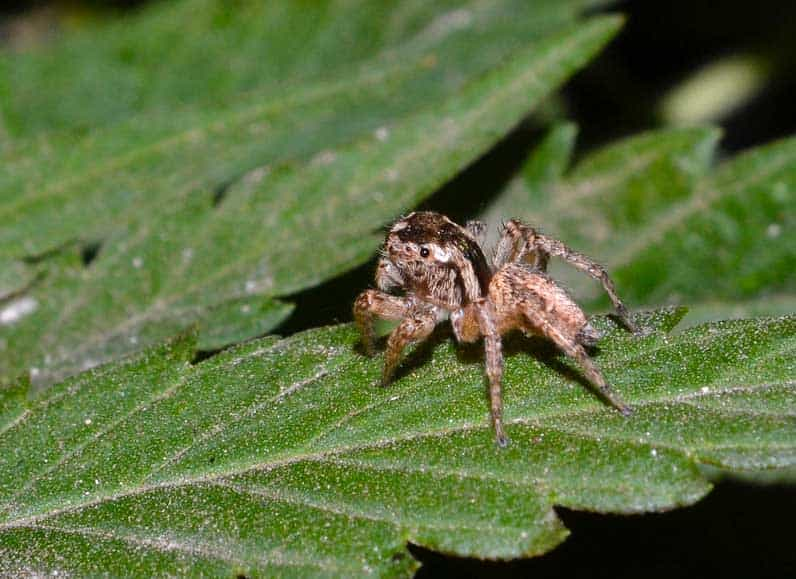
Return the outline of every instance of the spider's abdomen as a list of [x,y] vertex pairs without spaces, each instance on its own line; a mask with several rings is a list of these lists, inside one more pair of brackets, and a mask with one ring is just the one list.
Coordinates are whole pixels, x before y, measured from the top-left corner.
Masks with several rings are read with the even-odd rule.
[[[593,331],[585,314],[564,289],[546,274],[533,270],[524,264],[508,263],[493,275],[489,288],[490,299],[493,303],[498,314],[498,323],[501,333],[517,328],[529,333],[538,333],[538,325],[532,322],[533,318],[539,316],[570,338],[580,342],[582,336],[591,335]],[[594,340],[598,337],[595,333]]]

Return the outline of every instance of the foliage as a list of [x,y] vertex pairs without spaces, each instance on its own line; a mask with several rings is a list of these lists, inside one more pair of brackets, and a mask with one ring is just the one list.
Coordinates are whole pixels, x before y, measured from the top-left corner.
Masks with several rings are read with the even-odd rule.
[[[0,215],[11,222],[0,231],[0,259],[18,268],[20,257],[45,256],[31,267],[41,271],[44,279],[25,298],[37,308],[23,319],[0,328],[0,380],[7,382],[31,367],[34,382],[44,384],[163,339],[194,324],[200,325],[200,346],[208,350],[265,333],[291,313],[290,303],[277,299],[316,284],[370,258],[380,241],[380,226],[425,197],[482,154],[607,41],[620,25],[616,17],[602,17],[579,23],[537,25],[507,49],[505,31],[499,25],[487,32],[435,28],[402,46],[402,59],[381,55],[333,80],[298,85],[285,95],[268,100],[266,91],[224,110],[199,110],[164,120],[162,115],[136,117],[73,143],[73,137],[55,138],[26,155],[11,155],[0,204]],[[100,253],[85,269],[78,258],[83,244],[98,244]],[[473,62],[471,43],[477,39],[485,53]],[[494,70],[478,75],[488,63]],[[546,18],[544,11],[528,19]]]
[[[792,266],[796,261],[796,139],[786,139],[743,153],[712,168],[719,132],[708,128],[664,129],[629,138],[593,152],[566,172],[575,137],[575,127],[567,123],[554,128],[526,163],[523,172],[485,212],[487,221],[498,221],[502,215],[516,215],[543,228],[604,263],[631,304],[718,302],[741,303],[757,298],[761,303],[738,306],[749,315],[787,311],[788,295],[796,291],[796,275]],[[598,296],[596,285],[585,287],[581,276],[566,279],[582,295]],[[784,295],[780,301],[760,297],[778,293]],[[728,313],[729,303],[709,317]]]
[[717,323],[670,334],[684,310],[671,310],[637,317],[647,335],[639,339],[601,320],[607,334],[597,359],[610,380],[636,410],[626,419],[591,394],[565,359],[550,349],[513,341],[506,371],[506,415],[511,445],[505,452],[496,448],[484,394],[481,354],[456,348],[447,337],[427,357],[390,388],[376,387],[380,364],[355,352],[356,332],[350,325],[317,329],[280,341],[270,338],[240,346],[191,367],[192,341],[183,339],[130,360],[81,374],[26,403],[13,390],[5,394],[0,439],[0,548],[4,574],[61,572],[158,575],[197,572],[221,574],[230,567],[247,575],[272,573],[342,575],[397,572],[412,565],[403,546],[407,540],[442,551],[486,558],[506,558],[545,552],[567,536],[551,507],[555,504],[594,511],[627,513],[669,509],[699,500],[711,487],[695,466],[704,463],[732,468],[757,468],[791,464],[796,450],[793,379],[796,362],[796,318]]
[[[509,449],[496,449],[489,421],[480,346],[457,347],[445,329],[408,357],[394,386],[376,387],[382,359],[365,359],[349,324],[317,328],[282,339],[268,335],[294,311],[296,295],[373,259],[386,223],[430,197],[480,159],[601,50],[622,25],[619,16],[582,16],[596,0],[389,2],[331,0],[309,3],[167,1],[26,51],[0,53],[0,540],[0,574],[96,574],[405,575],[415,566],[406,541],[448,553],[498,560],[540,554],[554,548],[567,534],[553,506],[620,514],[661,511],[693,503],[710,491],[706,468],[735,474],[767,468],[773,480],[787,480],[796,462],[796,318],[788,315],[796,302],[796,138],[783,139],[722,160],[714,128],[664,128],[620,140],[575,159],[576,125],[567,121],[552,125],[502,192],[456,209],[461,217],[479,216],[493,225],[513,215],[529,221],[606,264],[632,308],[645,332],[632,337],[601,316],[594,320],[606,333],[594,358],[636,413],[626,420],[598,400],[573,363],[540,339],[508,338],[505,385]],[[553,272],[594,309],[606,304],[595,283],[559,267]],[[667,303],[693,304],[689,328],[674,329],[686,312]],[[753,316],[760,319],[714,322],[717,318]]]

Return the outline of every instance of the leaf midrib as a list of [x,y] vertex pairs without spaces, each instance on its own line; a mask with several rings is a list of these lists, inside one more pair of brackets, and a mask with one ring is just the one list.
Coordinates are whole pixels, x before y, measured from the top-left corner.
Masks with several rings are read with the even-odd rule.
[[[208,483],[253,472],[267,471],[303,462],[322,461],[328,457],[336,457],[361,451],[388,447],[393,445],[426,438],[443,437],[458,433],[491,430],[491,426],[486,420],[475,423],[464,421],[456,425],[448,425],[441,428],[410,432],[397,436],[302,454],[297,454],[247,466],[238,470],[210,473],[200,476],[186,477],[142,485],[58,509],[0,523],[0,532],[39,521],[132,496],[136,496],[163,489],[177,488]],[[581,432],[576,428],[562,427],[557,419],[567,418],[572,419],[615,411],[600,406],[588,408],[581,408],[573,412],[571,408],[540,414],[532,418],[520,417],[505,420],[506,425],[530,426],[541,429],[546,428],[595,440],[610,440],[623,443],[650,446],[669,450],[691,458],[687,449],[651,440],[642,442],[635,438],[611,432],[598,436],[591,432]],[[763,388],[796,384],[792,381],[768,383],[756,386],[740,386],[711,389],[706,395],[698,390],[672,397],[667,396],[634,402],[634,408],[647,407],[677,403],[687,404],[689,400],[740,391],[753,391]],[[697,450],[703,447],[693,447]]]
[[[637,256],[655,244],[660,243],[666,234],[685,222],[692,216],[718,201],[734,195],[767,179],[775,172],[793,162],[794,156],[793,151],[786,150],[775,156],[769,155],[765,163],[757,167],[756,171],[748,178],[734,180],[731,185],[722,187],[716,181],[716,175],[720,175],[722,167],[717,168],[695,188],[694,194],[682,203],[676,204],[657,219],[655,223],[638,235],[620,251],[607,261],[611,269],[619,269],[629,265]],[[733,159],[726,162],[725,166],[735,164],[739,159]]]
[[56,199],[84,182],[89,182],[105,175],[109,175],[127,166],[131,166],[147,155],[177,148],[183,143],[195,140],[199,134],[205,139],[216,131],[229,130],[230,124],[241,123],[253,117],[278,114],[282,111],[307,105],[317,100],[323,100],[339,92],[349,92],[354,87],[376,84],[393,75],[397,76],[419,66],[414,60],[412,64],[396,63],[393,68],[386,70],[368,70],[345,82],[341,81],[323,82],[290,97],[276,98],[266,103],[243,107],[228,118],[208,122],[197,127],[193,127],[108,159],[93,168],[70,177],[60,178],[47,187],[39,189],[33,194],[24,195],[7,205],[0,205],[0,216],[18,212],[19,208],[43,198]]
[[[38,473],[13,495],[11,499],[20,496],[42,478],[58,469],[69,460],[108,434],[143,410],[174,393],[195,374],[189,373],[180,377],[175,383],[132,408],[128,413],[109,423],[107,428],[100,430],[64,455],[48,469]],[[333,424],[317,433],[303,444],[304,448],[310,447],[326,436],[334,432],[351,419],[384,402],[379,399],[348,413]],[[609,371],[636,359],[653,356],[657,352],[673,347],[664,340],[663,343],[655,344],[652,348],[644,349],[613,359],[602,367],[604,371]],[[293,340],[283,340],[255,350],[235,359],[234,364],[251,357],[272,354],[280,351],[289,346]],[[705,335],[697,334],[697,341],[689,342],[692,346],[708,342],[743,329],[732,323],[716,331]],[[151,470],[144,480],[150,480],[155,473],[176,462],[175,457],[182,457],[197,444],[193,444],[181,449]],[[552,412],[535,416],[535,420],[548,418],[567,417],[566,412]],[[292,393],[297,391],[295,383],[271,397],[266,402],[272,401],[284,396],[287,389]],[[205,442],[211,439],[216,427],[215,425],[203,433],[201,439]],[[455,370],[453,378],[472,371],[467,365]],[[45,399],[44,403],[49,404],[66,394],[62,392]],[[393,396],[399,399],[414,392],[406,390]],[[469,425],[464,423],[463,430],[480,428],[484,425]],[[337,374],[346,368],[348,364],[344,363],[333,371]],[[309,384],[316,381],[311,377],[299,382]],[[523,422],[523,418],[512,419],[518,423],[530,425],[530,422]],[[584,411],[577,409],[570,416],[576,416]],[[771,353],[767,357],[776,354],[783,348]],[[326,368],[321,368],[323,375],[327,374]],[[640,406],[642,402],[634,402],[634,406]],[[714,381],[721,379],[721,376],[714,377]],[[603,410],[600,406],[593,411]],[[3,510],[8,510],[8,502]],[[430,436],[435,431],[428,431]],[[265,402],[261,402],[258,406],[262,406]],[[378,440],[374,445],[379,446]]]

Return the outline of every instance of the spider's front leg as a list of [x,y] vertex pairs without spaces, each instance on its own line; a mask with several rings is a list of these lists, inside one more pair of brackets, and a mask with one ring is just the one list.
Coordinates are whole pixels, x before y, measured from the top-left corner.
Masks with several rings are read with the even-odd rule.
[[543,234],[517,220],[510,220],[505,225],[504,233],[499,244],[495,259],[497,268],[508,262],[527,262],[544,272],[551,255],[561,258],[573,266],[601,283],[612,302],[618,316],[627,329],[635,333],[639,331],[630,318],[628,310],[619,297],[614,284],[604,267],[589,257],[570,248],[561,241]]
[[[491,414],[498,445],[504,448],[509,442],[503,428],[503,408],[501,387],[503,371],[503,364],[502,343],[497,324],[495,307],[485,299],[473,305],[475,306],[471,311],[476,319],[481,333],[484,337],[487,376],[489,381],[489,390],[491,406]],[[465,327],[469,325],[465,322]]]
[[426,304],[414,304],[407,313],[407,315],[393,331],[388,338],[381,383],[383,387],[389,383],[400,361],[402,352],[407,345],[425,340],[433,331],[439,319],[439,313],[436,307]]
[[354,318],[362,336],[363,344],[368,355],[375,354],[375,335],[373,323],[375,317],[391,320],[401,320],[400,324],[395,328],[388,338],[381,383],[387,385],[399,363],[403,349],[411,343],[421,341],[430,335],[439,319],[439,313],[434,306],[416,302],[415,298],[395,296],[370,288],[359,295],[354,304]]
[[370,289],[361,293],[354,302],[353,311],[355,321],[360,331],[366,353],[370,356],[375,355],[375,334],[373,326],[373,321],[375,317],[391,320],[402,320],[412,308],[413,302],[408,298],[394,296],[378,290]]

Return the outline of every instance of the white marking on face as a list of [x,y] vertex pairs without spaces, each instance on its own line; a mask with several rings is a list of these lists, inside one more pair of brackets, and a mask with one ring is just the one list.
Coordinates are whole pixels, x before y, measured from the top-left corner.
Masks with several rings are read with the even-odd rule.
[[404,229],[408,226],[407,222],[402,220],[395,223],[391,229],[391,232],[396,232],[400,231]]
[[444,249],[434,244],[430,244],[429,246],[433,255],[435,260],[443,263],[447,263],[451,259],[452,255],[451,251],[448,249]]

